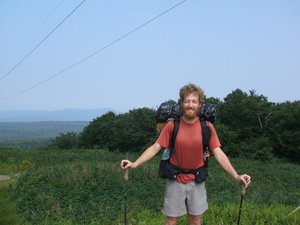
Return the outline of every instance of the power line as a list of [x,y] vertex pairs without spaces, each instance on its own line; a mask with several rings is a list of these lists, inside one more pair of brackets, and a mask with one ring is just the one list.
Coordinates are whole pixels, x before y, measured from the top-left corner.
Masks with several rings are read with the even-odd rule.
[[6,100],[8,99],[24,93],[46,82],[56,77],[70,69],[85,61],[93,56],[109,47],[123,39],[131,34],[145,26],[153,21],[158,18],[162,16],[173,9],[185,2],[187,0],[183,0],[165,11],[146,22],[134,29],[117,39],[113,41],[107,45],[93,53],[79,61],[70,66],[58,73],[36,84],[22,91],[12,95],[5,98],[0,99],[0,101]]
[[64,18],[64,20],[57,25],[41,42],[35,47],[20,61],[9,71],[0,79],[0,81],[4,79],[7,76],[16,68],[30,55],[47,39],[59,26],[61,26],[75,11],[86,1],[84,0],[68,15],[68,16]]
[[[62,4],[65,0],[62,0],[58,6],[49,14],[35,30],[31,33],[13,53],[5,60],[4,61],[2,64],[3,65],[13,56],[28,42],[31,38],[42,26],[52,15]],[[3,76],[2,80],[4,78]]]

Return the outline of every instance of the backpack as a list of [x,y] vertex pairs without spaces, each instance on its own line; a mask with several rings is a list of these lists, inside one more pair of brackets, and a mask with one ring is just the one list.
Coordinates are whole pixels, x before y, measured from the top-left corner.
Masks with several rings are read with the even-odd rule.
[[174,104],[169,102],[165,102],[160,105],[157,111],[155,118],[157,123],[161,123],[165,122],[169,120],[174,120],[174,127],[171,138],[169,148],[164,151],[160,164],[158,173],[161,178],[165,178],[169,179],[176,180],[177,176],[182,173],[187,174],[191,173],[195,175],[195,181],[198,183],[205,181],[208,175],[207,166],[208,168],[208,159],[209,155],[208,148],[209,142],[211,135],[211,131],[210,127],[206,125],[206,120],[212,123],[215,122],[217,114],[217,105],[210,103],[205,103],[202,107],[199,117],[202,131],[203,139],[202,137],[203,142],[204,156],[204,165],[201,167],[194,170],[185,170],[178,167],[170,163],[170,159],[172,154],[175,143],[175,140],[179,129],[180,121],[180,116],[182,115],[180,107],[178,103]]
[[[179,103],[174,103],[167,101],[161,104],[157,110],[156,113],[154,117],[156,121],[156,123],[165,123],[169,120],[178,117],[182,116],[182,114],[181,109]],[[201,109],[201,111],[199,117],[211,123],[214,123],[217,117],[217,105],[212,103],[204,103]]]

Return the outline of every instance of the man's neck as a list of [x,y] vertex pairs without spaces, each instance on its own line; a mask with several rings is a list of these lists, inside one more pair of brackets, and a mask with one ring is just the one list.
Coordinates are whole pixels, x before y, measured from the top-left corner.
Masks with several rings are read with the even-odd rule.
[[182,117],[183,119],[186,123],[191,123],[189,124],[196,122],[198,118],[199,117],[191,118],[187,118],[184,116]]

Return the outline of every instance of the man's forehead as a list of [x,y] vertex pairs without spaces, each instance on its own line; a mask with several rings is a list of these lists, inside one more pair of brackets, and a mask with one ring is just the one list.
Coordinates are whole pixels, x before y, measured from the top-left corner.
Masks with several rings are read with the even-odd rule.
[[192,98],[199,98],[198,94],[194,92],[192,93],[190,93],[185,95],[185,99]]

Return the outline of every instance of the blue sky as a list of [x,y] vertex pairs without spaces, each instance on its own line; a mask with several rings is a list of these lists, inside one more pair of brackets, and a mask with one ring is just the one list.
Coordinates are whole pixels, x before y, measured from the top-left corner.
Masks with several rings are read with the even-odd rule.
[[[45,1],[31,0],[1,0],[0,8],[0,111],[13,110],[49,110],[110,108],[125,112],[135,108],[146,107],[155,108],[162,102],[170,99],[177,100],[179,88],[190,82],[203,88],[207,97],[214,97],[222,99],[238,87],[245,92],[255,89],[257,94],[265,95],[271,102],[279,102],[300,100],[299,82],[300,68],[300,0],[255,0],[251,1],[231,0],[225,1],[217,0],[213,1],[189,0],[184,1],[164,0],[101,1],[91,0],[49,0]],[[57,27],[81,2],[80,7]],[[166,13],[148,23],[147,22],[164,12]],[[131,31],[135,31],[121,39],[119,39]],[[170,11],[166,11],[181,2]],[[144,24],[141,28],[134,30]]]

